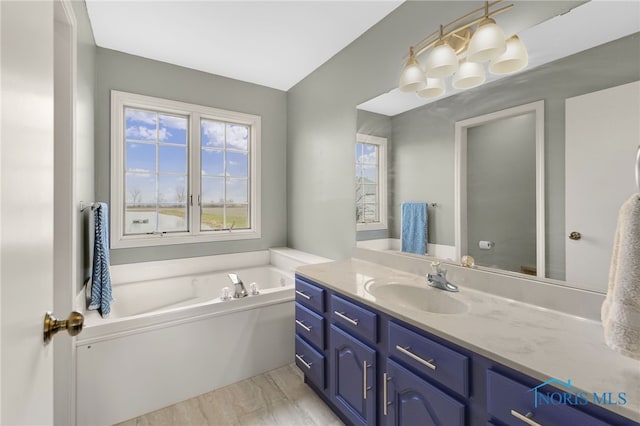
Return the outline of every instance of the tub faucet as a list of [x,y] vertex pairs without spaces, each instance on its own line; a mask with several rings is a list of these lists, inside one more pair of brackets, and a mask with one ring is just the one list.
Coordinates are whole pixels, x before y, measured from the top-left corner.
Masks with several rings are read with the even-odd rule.
[[248,293],[243,283],[240,279],[237,274],[231,273],[229,273],[228,276],[231,281],[234,285],[235,286],[235,290],[233,296],[233,298],[240,298],[248,296]]
[[432,262],[432,267],[435,274],[427,274],[427,279],[430,286],[447,291],[454,292],[458,292],[459,290],[457,286],[449,282],[446,277],[447,271],[441,268],[439,262]]

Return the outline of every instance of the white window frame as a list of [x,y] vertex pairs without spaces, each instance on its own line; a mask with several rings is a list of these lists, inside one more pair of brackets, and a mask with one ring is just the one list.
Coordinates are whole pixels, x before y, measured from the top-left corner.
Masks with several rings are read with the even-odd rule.
[[[111,207],[110,211],[111,239],[110,244],[112,248],[123,248],[238,240],[261,238],[260,193],[260,158],[261,116],[223,110],[194,104],[111,90]],[[188,207],[189,230],[184,232],[175,232],[159,234],[147,234],[125,235],[124,211],[125,171],[125,128],[124,111],[125,107],[137,108],[189,116],[188,141],[187,139],[189,184]],[[235,123],[250,126],[249,157],[249,192],[248,196],[250,221],[250,229],[214,230],[200,230],[201,158],[201,118]]]
[[388,208],[387,203],[387,138],[357,133],[356,136],[356,143],[363,143],[377,145],[378,147],[378,190],[379,194],[378,207],[378,222],[360,223],[356,224],[357,231],[382,230],[387,229],[387,212]]

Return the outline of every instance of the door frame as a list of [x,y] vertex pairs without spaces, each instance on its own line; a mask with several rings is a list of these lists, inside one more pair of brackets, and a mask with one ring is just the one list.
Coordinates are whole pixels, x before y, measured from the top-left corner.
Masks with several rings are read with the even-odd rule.
[[467,254],[468,245],[467,236],[467,129],[501,119],[517,116],[533,112],[535,116],[536,172],[536,257],[537,277],[542,278],[546,277],[545,234],[545,184],[544,131],[544,100],[530,103],[455,122],[454,187],[454,216],[456,261],[460,260],[462,256]]
[[[75,309],[75,290],[79,278],[77,271],[78,246],[77,241],[77,224],[79,211],[75,188],[76,154],[76,110],[77,88],[77,20],[70,0],[54,0],[54,251],[53,310],[59,317],[65,317]],[[54,403],[54,424],[76,424],[76,397],[75,338],[61,333],[53,342],[54,383],[53,387]]]

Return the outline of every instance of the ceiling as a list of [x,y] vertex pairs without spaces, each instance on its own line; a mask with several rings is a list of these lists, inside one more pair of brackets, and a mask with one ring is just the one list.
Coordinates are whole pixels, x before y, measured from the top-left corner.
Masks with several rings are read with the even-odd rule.
[[303,79],[400,5],[403,1],[222,1],[213,0],[201,1],[167,0],[143,1],[86,0],[88,12],[97,46],[106,48],[286,91]]
[[[568,12],[545,21],[535,26],[516,32],[528,49],[529,64],[522,72],[553,61],[623,37],[640,31],[640,4],[636,1],[591,1],[576,7]],[[393,116],[461,92],[451,87],[450,82],[447,82],[447,92],[444,96],[427,99],[419,97],[414,93],[405,93],[396,88],[375,98],[358,105],[358,109],[369,111],[389,116]],[[486,73],[486,83],[509,76]],[[496,18],[500,26],[500,19]]]

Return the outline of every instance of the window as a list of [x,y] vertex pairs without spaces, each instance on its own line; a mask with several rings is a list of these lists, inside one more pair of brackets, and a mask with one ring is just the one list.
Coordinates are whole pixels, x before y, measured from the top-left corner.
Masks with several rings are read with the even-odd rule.
[[386,152],[387,139],[358,133],[356,143],[356,160],[355,164],[356,182],[356,222],[358,231],[387,229],[386,183],[387,179]]
[[116,91],[112,91],[111,232],[111,247],[134,247],[209,241],[260,238],[259,195],[259,157],[260,117],[256,116]]

